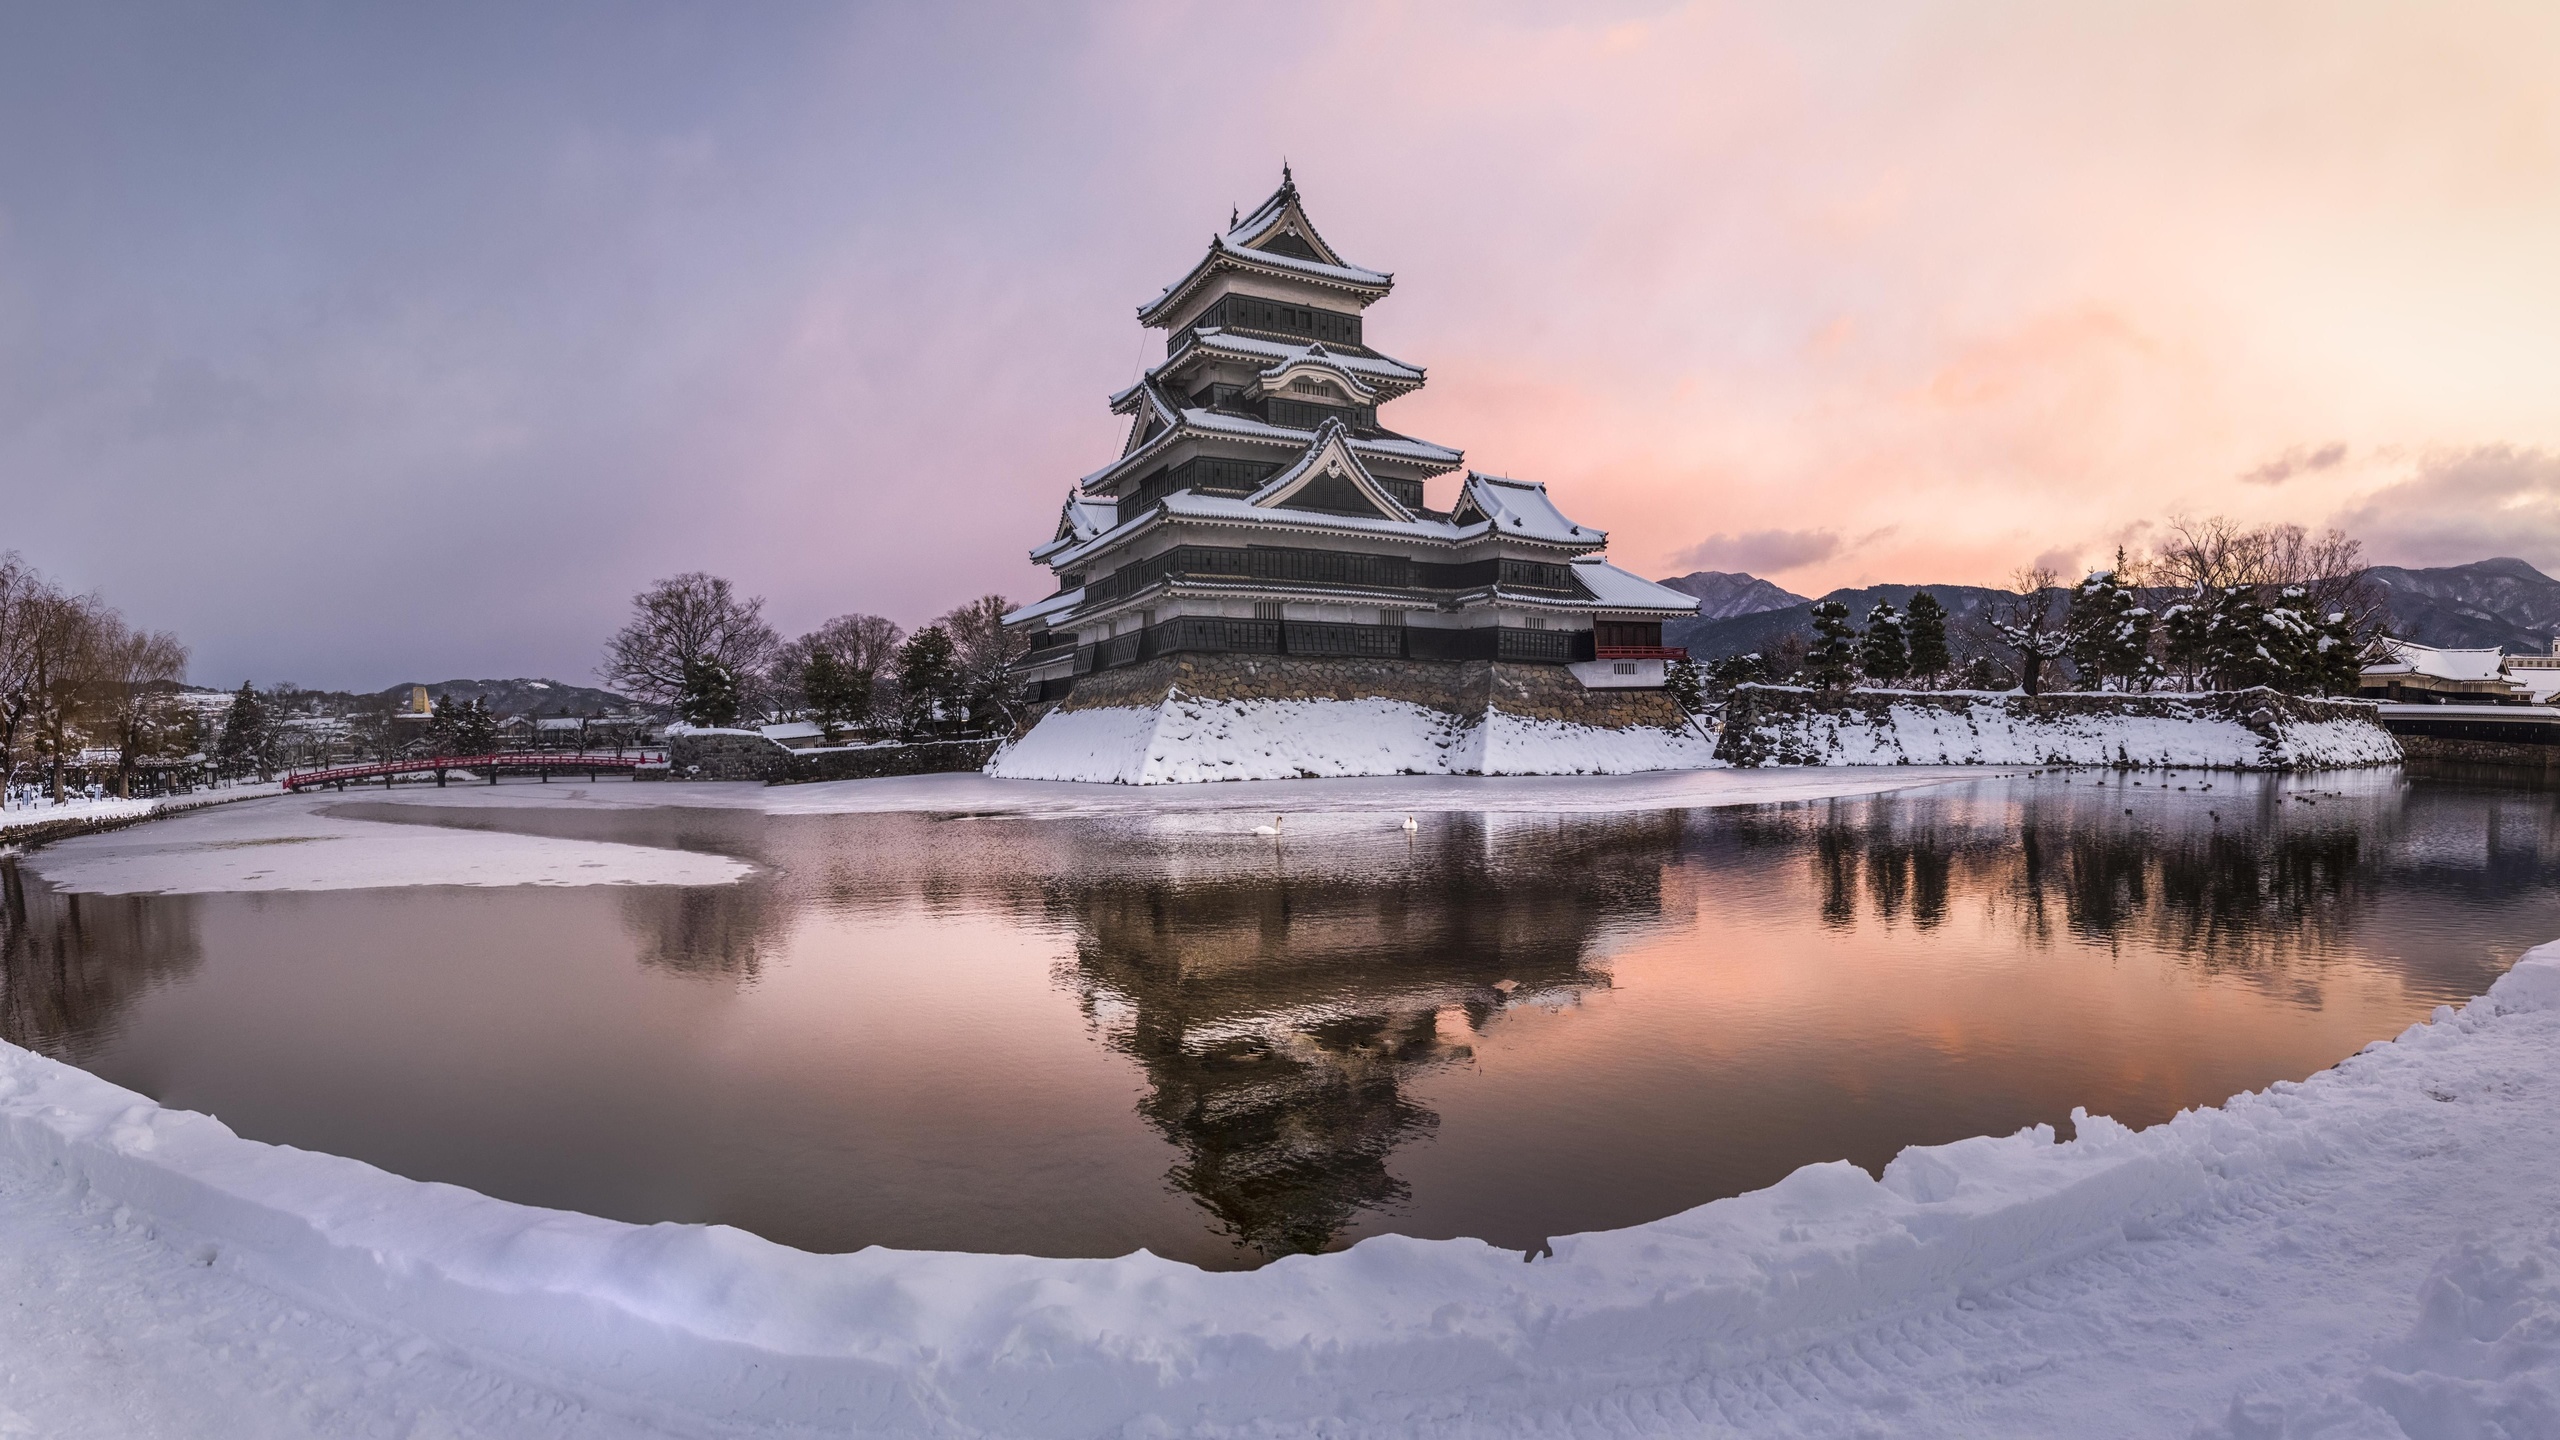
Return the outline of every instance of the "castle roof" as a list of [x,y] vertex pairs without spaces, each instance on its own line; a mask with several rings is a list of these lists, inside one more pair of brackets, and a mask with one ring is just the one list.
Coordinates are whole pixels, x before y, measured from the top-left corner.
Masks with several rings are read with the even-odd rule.
[[1207,253],[1186,275],[1138,310],[1138,318],[1148,326],[1163,326],[1188,297],[1217,274],[1236,271],[1255,272],[1301,281],[1332,290],[1362,308],[1389,293],[1393,276],[1348,263],[1322,239],[1306,215],[1298,192],[1284,165],[1283,183],[1260,207],[1210,239]]
[[1597,558],[1587,558],[1574,561],[1573,572],[1580,583],[1601,605],[1613,608],[1659,611],[1684,615],[1696,614],[1700,603],[1697,598],[1656,583]]
[[1463,525],[1479,520],[1505,536],[1596,547],[1605,543],[1606,533],[1579,525],[1562,514],[1548,496],[1544,482],[1530,482],[1470,472],[1452,512],[1452,521]]

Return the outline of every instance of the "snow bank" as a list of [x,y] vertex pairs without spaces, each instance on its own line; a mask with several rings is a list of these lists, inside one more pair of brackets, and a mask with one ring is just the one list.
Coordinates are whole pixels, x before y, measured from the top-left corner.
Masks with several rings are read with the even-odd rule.
[[[2322,1073],[2139,1132],[2081,1113],[2067,1145],[2047,1127],[1902,1152],[1878,1180],[1843,1162],[1806,1167],[1773,1187],[1628,1230],[1558,1238],[1534,1263],[1477,1242],[1374,1237],[1342,1253],[1284,1260],[1252,1273],[1212,1274],[1143,1254],[1096,1262],[881,1250],[809,1256],[722,1227],[625,1225],[403,1180],[350,1160],[264,1145],[22,1050],[0,1046],[0,1161],[144,1214],[187,1253],[330,1310],[354,1312],[652,1418],[717,1416],[722,1433],[807,1426],[867,1435],[1470,1432],[1491,1428],[1696,1432],[1709,1408],[1760,1433],[1846,1433],[1860,1416],[1804,1403],[1876,1376],[1875,1421],[1911,1403],[1890,1372],[1915,1366],[1971,1313],[2018,1308],[1999,1294],[2029,1290],[2023,1333],[1968,1359],[1946,1433],[1991,1433],[1979,1413],[2048,1363],[2039,1350],[2067,1323],[2097,1326],[2108,1349],[2157,1337],[2105,1313],[2069,1320],[2036,1281],[2103,1252],[2131,1252],[2113,1270],[2139,1270],[2143,1245],[2176,1232],[2227,1232],[2310,1186],[2331,1193],[2377,1182],[2394,1146],[2441,1158],[2465,1125],[2515,1154],[2520,1117],[2546,1124],[2560,1024],[2560,943],[2532,951],[2488,996]],[[2428,1283],[2417,1322],[2338,1390],[2232,1400],[2230,1434],[2310,1433],[2291,1416],[2391,1413],[2414,1435],[2548,1434],[2560,1354],[2548,1341],[2554,1294],[2539,1249],[2458,1253]],[[2357,1277],[2391,1271],[2381,1251],[2357,1252],[2313,1281],[2329,1310],[2359,1317],[2383,1299]],[[2239,1340],[2172,1312],[2164,1331],[2205,1370]],[[2380,1194],[2343,1220],[2401,1235],[2407,1202]],[[2308,1225],[2272,1241],[2308,1255],[2330,1238]],[[2463,1426],[2482,1412],[2506,1417],[2507,1430]],[[2252,1239],[2226,1265],[2266,1259]]]
[[58,806],[47,803],[0,809],[0,837],[10,831],[69,822],[112,821],[175,813],[233,801],[280,793],[280,787],[269,782],[195,792],[178,796],[142,799],[71,799]]
[[1473,722],[1443,710],[1393,699],[1215,700],[1175,694],[1156,706],[1055,710],[991,760],[986,773],[997,778],[1145,785],[1235,780],[1445,774],[1524,775],[1618,774],[1711,766],[1713,744],[1702,735],[1644,727],[1612,729],[1525,718],[1492,709]]
[[336,818],[318,811],[334,798],[281,800],[176,817],[143,827],[72,838],[36,852],[23,863],[58,888],[77,893],[132,894],[345,889],[421,885],[701,885],[734,883],[753,868],[731,857],[624,844]]
[[1741,765],[2053,764],[2162,766],[2234,769],[2330,768],[2398,763],[2399,744],[2365,706],[2252,691],[2210,695],[2048,695],[1865,691],[1830,696],[1792,687],[1740,686],[1728,710],[1720,755]]

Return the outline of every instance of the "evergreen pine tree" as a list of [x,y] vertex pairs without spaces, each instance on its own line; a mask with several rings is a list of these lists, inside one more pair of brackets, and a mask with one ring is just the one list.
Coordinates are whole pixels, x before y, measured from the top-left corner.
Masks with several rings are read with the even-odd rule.
[[1857,633],[1851,628],[1847,605],[1837,600],[1825,600],[1813,606],[1811,616],[1814,628],[1814,638],[1807,655],[1804,670],[1807,684],[1824,689],[1846,689],[1854,679],[1857,656]]
[[831,649],[815,648],[797,679],[811,719],[818,724],[827,743],[834,744],[843,725],[866,718],[870,707],[870,679],[845,666]]
[[676,706],[680,718],[689,725],[711,728],[735,726],[741,717],[744,701],[743,686],[735,669],[716,657],[702,656],[683,661],[681,685]]
[[2211,619],[2219,599],[2200,588],[2187,598],[2164,608],[2158,619],[2166,661],[2190,689],[2200,682],[2208,683]]
[[910,739],[932,733],[937,725],[957,716],[961,703],[961,684],[950,635],[939,625],[928,625],[911,635],[896,655],[902,727]]
[[2065,622],[2070,656],[2088,688],[2104,689],[2110,679],[2126,689],[2152,675],[2152,616],[2133,591],[2121,582],[2118,571],[2093,571],[2073,593]]
[[453,721],[450,753],[464,755],[481,755],[494,753],[498,749],[500,730],[498,717],[489,710],[484,699],[475,698],[457,706]]
[[1739,685],[1749,683],[1766,683],[1772,678],[1771,669],[1765,657],[1756,652],[1721,657],[1707,666],[1707,678],[1717,690],[1727,692]]
[[1921,590],[1913,596],[1905,618],[1909,673],[1924,683],[1935,686],[1953,665],[1946,630],[1947,611],[1929,591]]
[[1858,665],[1865,678],[1889,686],[1910,674],[1911,665],[1903,615],[1888,601],[1880,600],[1870,611],[1858,648]]
[[1705,702],[1704,685],[1700,667],[1694,662],[1684,658],[1665,661],[1665,690],[1667,695],[1685,711],[1694,714],[1703,708]]
[[2268,615],[2256,587],[2243,585],[2220,592],[2202,622],[2202,668],[2217,689],[2240,689],[2275,683],[2282,676],[2282,661],[2268,646]]
[[255,772],[262,780],[271,778],[278,741],[264,701],[246,681],[233,697],[214,751],[219,773],[235,777]]
[[2342,611],[2333,611],[2323,617],[2314,640],[2311,672],[2312,684],[2306,687],[2307,693],[2335,696],[2354,696],[2360,687],[2363,652],[2349,615]]
[[2270,658],[2268,683],[2289,693],[2315,692],[2321,682],[2320,626],[2312,613],[2308,592],[2297,585],[2282,588],[2266,608],[2262,625],[2262,651]]

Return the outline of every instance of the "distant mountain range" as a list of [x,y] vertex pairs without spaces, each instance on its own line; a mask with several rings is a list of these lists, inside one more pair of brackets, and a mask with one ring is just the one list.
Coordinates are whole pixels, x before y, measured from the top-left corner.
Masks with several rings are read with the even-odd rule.
[[1657,583],[1700,599],[1699,617],[1710,620],[1726,619],[1810,603],[1806,598],[1785,590],[1767,580],[1737,572],[1696,571],[1684,576],[1664,579]]
[[[1950,613],[1950,646],[1960,663],[1979,653],[2006,658],[1988,628],[1988,607],[2012,598],[2006,590],[1960,585],[1881,585],[1831,591],[1814,599],[1801,598],[1757,577],[1726,572],[1700,572],[1658,582],[1701,598],[1701,616],[1664,625],[1664,644],[1685,646],[1700,661],[1767,650],[1789,633],[1811,635],[1810,608],[1819,601],[1842,600],[1859,623],[1880,598],[1906,609],[1913,593],[1927,588]],[[2457,566],[2424,568],[2374,567],[2369,575],[2384,592],[2393,634],[2423,644],[2456,648],[2501,647],[2512,653],[2549,653],[2554,636],[2560,636],[2560,584],[2520,559],[2498,558]],[[2064,592],[2055,591],[2053,604],[2061,605]]]
[[2499,647],[2511,653],[2549,653],[2554,636],[2560,636],[2560,583],[2520,559],[2501,557],[2458,566],[2426,568],[2374,567],[2368,574],[2386,593],[2398,636],[2423,644],[2456,648]]

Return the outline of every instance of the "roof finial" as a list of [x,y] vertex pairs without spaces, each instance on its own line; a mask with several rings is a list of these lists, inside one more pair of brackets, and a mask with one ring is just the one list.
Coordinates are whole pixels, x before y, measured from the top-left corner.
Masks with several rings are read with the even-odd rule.
[[1234,230],[1240,222],[1240,207],[1231,205],[1230,231]]
[[1293,183],[1290,166],[1288,162],[1284,156],[1283,177],[1284,189],[1292,187]]

